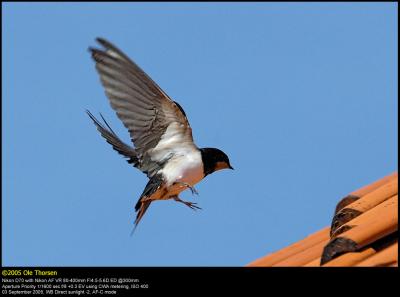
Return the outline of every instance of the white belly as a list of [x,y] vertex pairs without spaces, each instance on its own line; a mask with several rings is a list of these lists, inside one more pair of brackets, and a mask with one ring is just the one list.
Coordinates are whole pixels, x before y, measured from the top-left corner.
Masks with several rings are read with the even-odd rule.
[[[190,184],[188,185],[193,186],[199,182],[204,176],[203,172],[203,168],[201,154],[200,152],[196,152],[175,157],[169,161],[162,171],[162,172],[166,179],[166,187],[171,187],[175,182]],[[178,194],[178,193],[188,188],[179,184],[174,186],[169,191]]]

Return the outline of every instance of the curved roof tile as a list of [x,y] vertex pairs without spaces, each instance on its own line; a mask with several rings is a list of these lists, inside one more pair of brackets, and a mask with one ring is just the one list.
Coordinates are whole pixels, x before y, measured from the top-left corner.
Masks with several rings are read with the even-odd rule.
[[326,267],[339,266],[398,266],[398,174],[396,172],[373,183],[354,191],[340,201],[337,206],[332,221],[331,227],[327,227],[281,250],[256,260],[246,266],[322,266]]

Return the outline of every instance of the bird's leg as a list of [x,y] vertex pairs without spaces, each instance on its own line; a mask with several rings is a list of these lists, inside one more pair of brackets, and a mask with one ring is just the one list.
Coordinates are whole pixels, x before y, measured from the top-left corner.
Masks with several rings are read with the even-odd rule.
[[194,194],[198,195],[199,194],[197,190],[192,186],[187,183],[183,182],[176,182],[173,184],[178,184],[185,187],[189,188],[191,190],[192,194]]
[[175,197],[172,197],[175,201],[180,202],[184,204],[194,210],[198,209],[202,209],[201,208],[195,205],[198,203],[194,203],[186,201],[181,200],[178,196],[173,196]]

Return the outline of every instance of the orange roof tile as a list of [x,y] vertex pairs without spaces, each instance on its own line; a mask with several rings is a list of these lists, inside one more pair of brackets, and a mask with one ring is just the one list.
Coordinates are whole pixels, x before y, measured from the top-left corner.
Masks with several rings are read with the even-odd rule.
[[379,252],[368,258],[363,261],[359,262],[356,266],[385,266],[398,265],[398,242],[393,243],[393,244]]
[[[321,242],[326,242],[329,238],[329,227],[327,227],[315,233],[298,242],[275,253],[257,260],[251,263],[251,266],[271,266],[290,257],[310,248]],[[322,247],[321,250],[322,252]]]
[[396,172],[349,194],[338,203],[332,222],[331,227],[327,227],[281,250],[256,260],[246,266],[321,266],[325,267],[340,266],[391,266],[398,267],[398,176]]

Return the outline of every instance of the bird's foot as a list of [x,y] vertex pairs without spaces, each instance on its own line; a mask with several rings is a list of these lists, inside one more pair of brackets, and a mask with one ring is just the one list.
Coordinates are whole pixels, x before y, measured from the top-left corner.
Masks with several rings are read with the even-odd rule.
[[180,202],[184,204],[194,210],[201,209],[201,208],[196,205],[197,203],[190,202],[181,200],[180,198],[176,196],[177,197],[173,197],[175,201]]
[[191,189],[192,195],[199,195],[198,191],[192,186],[189,186],[190,191]]
[[199,195],[198,191],[192,186],[190,184],[182,182],[177,182],[174,184],[180,184],[182,186],[189,188],[191,190],[192,194]]
[[203,209],[195,204],[198,204],[196,203],[185,201],[182,202],[189,207],[194,210],[201,209]]

